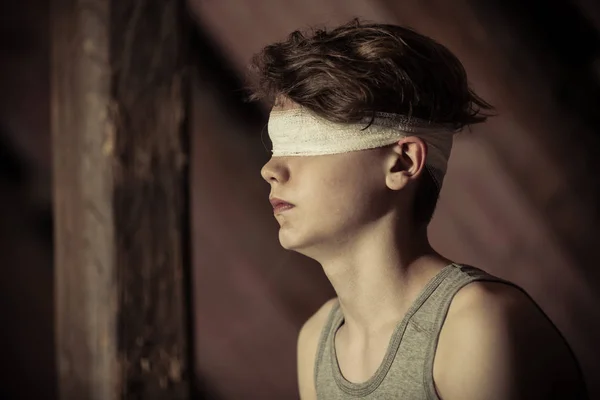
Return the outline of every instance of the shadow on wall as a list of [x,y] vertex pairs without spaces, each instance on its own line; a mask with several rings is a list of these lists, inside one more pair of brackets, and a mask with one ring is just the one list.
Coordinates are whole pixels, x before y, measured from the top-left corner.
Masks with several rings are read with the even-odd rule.
[[0,397],[8,399],[35,398],[56,399],[56,392],[53,315],[52,233],[49,174],[50,168],[48,113],[48,77],[49,73],[48,4],[47,0],[28,0],[19,2],[1,2],[0,9],[0,132],[0,258],[3,275],[0,281],[0,341],[2,348]]
[[0,251],[3,269],[0,285],[0,342],[3,346],[1,364],[3,383],[0,387],[0,397],[9,399],[16,398],[37,398],[54,399],[56,391],[55,382],[53,316],[51,214],[49,205],[41,209],[32,204],[30,173],[6,142],[6,136],[2,134],[0,140],[0,171]]
[[[353,0],[345,3],[344,13],[373,11],[373,18],[384,13],[389,20],[401,15],[415,27],[449,45],[464,61],[475,82],[503,112],[503,117],[477,132],[481,140],[459,142],[448,179],[456,181],[456,190],[444,192],[434,227],[436,240],[450,253],[524,285],[567,333],[587,366],[588,379],[598,376],[597,346],[596,297],[589,294],[599,283],[581,276],[598,277],[596,270],[582,275],[578,271],[590,268],[596,232],[581,222],[587,213],[568,199],[544,204],[550,196],[541,189],[556,184],[563,189],[565,180],[552,180],[546,167],[551,152],[535,141],[557,142],[559,136],[570,140],[569,130],[552,125],[560,109],[555,104],[542,107],[534,103],[547,93],[531,89],[531,69],[508,66],[506,54],[490,36],[513,37],[509,27],[482,32],[468,1],[435,1],[425,8],[414,0],[387,6],[385,1]],[[260,399],[295,397],[295,336],[302,322],[333,293],[317,264],[278,248],[277,228],[267,201],[268,188],[258,174],[267,157],[258,135],[265,121],[261,110],[241,108],[235,67],[228,77],[216,71],[228,64],[227,57],[218,58],[203,48],[204,68],[195,94],[192,181],[197,370],[203,379],[199,389],[216,393],[223,399],[248,398],[249,393]],[[0,259],[4,268],[0,284],[0,340],[3,346],[1,397],[55,399],[51,226],[49,176],[47,1],[29,0],[20,2],[4,2],[0,7],[2,89],[0,93],[0,122],[10,122],[0,135]],[[333,2],[312,1],[310,8],[296,1],[276,23],[258,26],[252,18],[242,18],[245,5],[237,7],[225,1],[212,4],[211,34],[238,61],[284,32],[326,19],[325,8],[336,14]],[[575,263],[565,250],[583,232],[588,234],[583,255]],[[551,220],[558,209],[576,211],[554,224]],[[582,226],[582,231],[568,230],[557,240],[556,232],[563,226]],[[524,147],[523,154],[513,151],[515,139]],[[511,55],[511,60],[528,59],[522,52]],[[575,173],[589,166],[573,163]],[[537,185],[518,184],[532,179]],[[584,194],[594,200],[599,193]]]
[[[290,31],[313,24],[346,22],[354,14],[371,19],[407,24],[447,45],[464,63],[476,91],[499,107],[500,116],[458,139],[442,198],[431,228],[432,239],[439,249],[458,261],[473,264],[525,287],[568,337],[583,364],[593,393],[600,393],[597,385],[600,368],[596,336],[600,335],[597,288],[600,284],[591,256],[597,246],[596,227],[589,223],[600,193],[590,185],[577,186],[577,191],[568,192],[574,179],[585,172],[586,165],[575,161],[566,166],[557,164],[565,142],[571,142],[574,125],[582,136],[591,133],[582,115],[567,114],[552,89],[563,59],[548,54],[535,58],[553,43],[537,44],[533,31],[517,29],[499,9],[503,2],[492,0],[484,2],[496,19],[486,19],[472,1],[433,0],[427,3],[359,0],[347,1],[339,11],[333,2],[312,0],[280,3],[265,0],[252,6],[225,0],[218,3],[191,1],[201,25],[226,54],[221,63],[235,65],[234,75],[243,75],[250,55],[269,43],[283,38]],[[210,68],[204,70],[196,98],[193,157],[195,273],[197,319],[198,363],[223,399],[243,398],[244,393],[268,394],[267,388],[284,398],[293,396],[295,330],[304,316],[315,310],[331,293],[318,267],[301,258],[277,250],[276,227],[270,225],[271,215],[262,201],[268,190],[257,175],[262,162],[266,161],[258,136],[264,126],[240,115],[230,93],[239,91],[239,86],[222,86],[220,80],[238,81]],[[288,293],[298,293],[290,307],[281,299]],[[575,245],[578,237],[586,243],[584,253]],[[585,150],[578,144],[570,154],[579,155]],[[540,46],[533,52],[524,36]],[[552,67],[539,61],[552,58]],[[293,276],[286,282],[279,276]],[[580,202],[583,197],[597,201]]]

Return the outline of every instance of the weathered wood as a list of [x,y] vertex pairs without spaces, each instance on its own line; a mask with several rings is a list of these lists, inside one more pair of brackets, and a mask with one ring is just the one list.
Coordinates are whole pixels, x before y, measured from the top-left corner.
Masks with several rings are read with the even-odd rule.
[[187,295],[188,254],[187,125],[188,84],[187,63],[187,22],[183,0],[52,0],[52,121],[54,172],[56,319],[59,390],[61,399],[190,399],[189,328],[189,299]]

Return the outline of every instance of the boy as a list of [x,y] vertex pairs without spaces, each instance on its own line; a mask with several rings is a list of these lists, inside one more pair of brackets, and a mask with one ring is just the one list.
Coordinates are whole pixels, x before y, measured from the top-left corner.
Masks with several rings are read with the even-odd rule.
[[491,106],[470,90],[462,64],[442,45],[409,29],[391,25],[363,24],[357,20],[330,31],[320,30],[308,36],[296,31],[286,41],[268,46],[253,59],[260,78],[252,98],[273,100],[268,129],[273,146],[273,156],[260,173],[271,186],[270,198],[279,227],[280,245],[319,261],[338,296],[325,304],[303,325],[298,338],[298,374],[301,399],[443,399],[447,400],[568,399],[586,398],[582,376],[572,352],[554,325],[521,289],[473,267],[456,264],[435,252],[427,240],[427,226],[433,214],[452,146],[453,135],[469,125],[485,121]]

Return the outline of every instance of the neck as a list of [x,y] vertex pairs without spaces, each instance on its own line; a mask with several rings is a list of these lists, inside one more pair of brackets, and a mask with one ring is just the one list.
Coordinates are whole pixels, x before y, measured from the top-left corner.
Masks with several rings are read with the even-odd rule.
[[390,230],[376,229],[362,235],[332,252],[329,257],[324,256],[318,259],[336,292],[344,315],[346,329],[355,334],[362,336],[391,329],[399,322],[428,281],[450,262],[437,254],[431,247],[427,238],[426,229],[418,232],[396,229],[394,234],[389,234]]

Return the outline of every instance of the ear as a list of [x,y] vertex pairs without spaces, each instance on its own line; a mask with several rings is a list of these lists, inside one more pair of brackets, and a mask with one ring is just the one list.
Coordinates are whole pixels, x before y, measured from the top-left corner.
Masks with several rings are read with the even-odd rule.
[[427,145],[421,138],[412,136],[402,139],[391,148],[390,157],[386,173],[386,184],[392,190],[399,190],[405,187],[409,184],[417,179],[425,168],[425,162],[427,154]]

